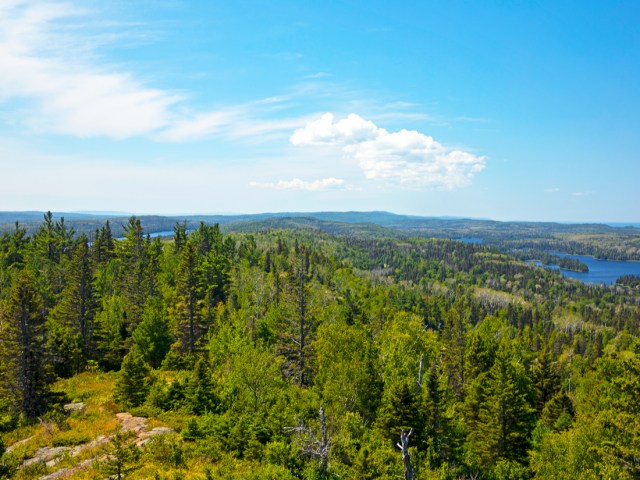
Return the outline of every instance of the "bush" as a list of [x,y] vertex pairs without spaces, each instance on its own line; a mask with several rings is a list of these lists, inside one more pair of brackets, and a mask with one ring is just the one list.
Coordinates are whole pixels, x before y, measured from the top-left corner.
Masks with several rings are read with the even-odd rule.
[[81,445],[89,442],[92,439],[88,436],[79,432],[71,431],[66,431],[59,434],[53,439],[52,444],[55,447],[67,446],[71,447]]

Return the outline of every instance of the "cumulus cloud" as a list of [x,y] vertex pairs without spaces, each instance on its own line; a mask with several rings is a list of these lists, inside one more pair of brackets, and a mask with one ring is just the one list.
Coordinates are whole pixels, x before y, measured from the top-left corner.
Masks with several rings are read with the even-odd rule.
[[308,122],[305,127],[296,129],[290,140],[292,144],[297,146],[347,143],[360,142],[374,138],[378,135],[379,129],[373,122],[367,121],[355,114],[350,114],[345,118],[334,122],[334,116],[330,113],[324,113],[319,120]]
[[327,178],[309,181],[305,181],[298,178],[295,178],[291,180],[280,180],[277,182],[250,182],[249,185],[253,187],[277,189],[280,190],[295,190],[318,191],[340,188],[345,188],[345,183],[343,179],[330,177]]
[[389,132],[355,114],[351,114],[344,118],[336,121],[331,113],[326,113],[319,119],[307,123],[305,127],[296,130],[289,140],[295,146],[316,145],[339,145],[345,157],[356,161],[367,179],[380,180],[407,188],[424,189],[455,189],[468,185],[474,175],[485,168],[486,158],[465,151],[444,146],[431,137],[414,130],[402,130],[395,132]]

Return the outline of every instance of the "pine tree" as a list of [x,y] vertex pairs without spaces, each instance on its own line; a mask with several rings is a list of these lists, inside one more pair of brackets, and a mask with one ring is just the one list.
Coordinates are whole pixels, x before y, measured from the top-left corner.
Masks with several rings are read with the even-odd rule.
[[15,222],[15,228],[10,235],[3,236],[1,245],[2,247],[0,251],[0,265],[8,269],[11,267],[16,268],[22,268],[24,265],[25,255],[31,238],[26,235],[26,229],[20,226],[19,222]]
[[210,366],[205,358],[200,358],[197,362],[186,389],[186,399],[189,409],[195,414],[200,415],[209,412],[216,412],[218,407],[219,402],[215,392],[214,385],[212,381]]
[[183,223],[177,222],[176,223],[173,230],[174,232],[174,251],[180,254],[187,240],[186,223],[186,219]]
[[200,314],[198,306],[198,285],[197,270],[198,258],[194,242],[188,241],[183,249],[177,275],[176,284],[177,294],[178,300],[175,308],[178,332],[178,337],[180,341],[180,350],[193,355],[196,350],[196,344],[202,334],[202,326],[200,322]]
[[132,443],[133,432],[129,431],[126,432],[120,431],[111,437],[111,444],[106,459],[101,465],[101,470],[111,478],[121,480],[124,476],[138,468],[141,455],[140,448],[134,443]]
[[92,252],[95,265],[103,265],[113,258],[114,254],[115,245],[111,229],[109,220],[107,220],[104,226],[95,232],[95,239],[92,246]]
[[485,467],[491,465],[500,458],[508,460],[521,461],[527,458],[527,451],[530,445],[531,435],[535,420],[532,395],[529,380],[523,367],[515,362],[504,352],[499,352],[490,371],[477,377],[470,390],[465,407],[465,415],[469,433],[467,440],[469,452],[475,463]]
[[0,349],[0,369],[2,393],[10,396],[16,406],[30,418],[35,418],[45,410],[49,396],[49,385],[52,379],[48,367],[48,356],[44,346],[46,342],[45,322],[41,300],[34,286],[34,278],[30,271],[25,269],[20,272],[14,282],[0,322],[2,345]]
[[132,337],[134,343],[142,354],[144,359],[154,368],[159,368],[164,358],[170,349],[172,338],[166,314],[162,304],[159,300],[154,299],[150,299],[145,308],[141,322],[133,333]]
[[426,380],[426,384],[419,399],[420,414],[421,418],[420,423],[423,427],[422,435],[418,438],[420,450],[426,452],[431,467],[439,467],[444,463],[453,459],[456,453],[457,444],[451,419],[446,410],[446,393],[440,383],[438,368],[434,363],[429,370]]
[[97,331],[96,336],[97,347],[99,360],[104,369],[110,370],[119,369],[124,357],[127,352],[126,345],[128,339],[127,322],[125,306],[125,301],[121,296],[113,295],[102,299],[100,309],[96,315],[95,322]]
[[295,379],[296,383],[301,386],[308,386],[311,382],[310,374],[311,366],[311,347],[315,326],[314,312],[311,303],[311,280],[309,272],[309,265],[310,259],[307,249],[303,246],[297,246],[297,256],[287,290],[287,303],[280,333],[280,351],[286,359],[285,366],[285,372],[288,377]]
[[94,321],[96,305],[92,285],[93,277],[92,273],[93,269],[87,237],[82,234],[74,250],[72,258],[66,269],[66,282],[59,301],[51,313],[49,323],[53,345],[57,355],[57,373],[66,376],[79,372],[83,368],[87,361],[95,356],[95,334]]
[[445,316],[445,322],[442,337],[445,346],[444,355],[444,359],[448,376],[448,382],[450,387],[459,401],[463,399],[465,389],[467,369],[466,360],[466,348],[467,336],[470,326],[468,319],[464,311],[461,311],[462,306],[458,305],[451,308]]
[[139,217],[132,216],[125,228],[124,239],[118,243],[118,257],[122,264],[122,274],[120,280],[120,292],[126,300],[126,308],[128,328],[128,334],[132,332],[141,320],[149,289],[148,288],[149,279],[148,272],[148,256],[147,245]]
[[541,423],[547,427],[554,430],[559,431],[563,430],[569,427],[575,418],[575,410],[572,399],[564,391],[560,391],[553,396],[546,404],[541,414],[540,419]]
[[150,370],[137,348],[132,348],[128,354],[124,357],[119,377],[116,383],[115,393],[114,397],[116,401],[120,402],[127,407],[135,407],[144,403],[149,392],[150,388],[149,380],[150,376]]
[[395,382],[384,395],[377,419],[376,426],[383,436],[392,442],[396,442],[403,431],[418,430],[421,426],[421,421],[419,417],[418,405],[413,386],[409,386],[406,382]]
[[554,364],[549,350],[546,349],[541,352],[532,366],[533,386],[536,399],[536,409],[538,413],[541,413],[547,403],[557,393],[559,386],[559,377],[556,366]]

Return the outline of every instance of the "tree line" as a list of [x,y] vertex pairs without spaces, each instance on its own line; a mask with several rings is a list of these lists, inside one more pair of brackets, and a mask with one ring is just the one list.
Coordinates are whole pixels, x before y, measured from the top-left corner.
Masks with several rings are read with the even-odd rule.
[[213,442],[248,471],[277,472],[277,478],[478,478],[497,479],[558,478],[637,478],[640,474],[640,429],[636,420],[640,405],[639,297],[637,291],[581,285],[485,246],[439,239],[337,237],[311,230],[273,230],[251,234],[223,234],[216,224],[187,232],[186,223],[176,223],[172,240],[150,239],[135,216],[129,219],[122,239],[114,238],[108,221],[88,239],[49,214],[33,236],[18,225],[0,238],[0,429],[7,431],[59,407],[63,399],[51,391],[52,382],[89,370],[120,371],[113,399],[123,408],[154,417],[169,411],[190,418],[181,434],[193,454],[214,464],[219,456],[209,448]]

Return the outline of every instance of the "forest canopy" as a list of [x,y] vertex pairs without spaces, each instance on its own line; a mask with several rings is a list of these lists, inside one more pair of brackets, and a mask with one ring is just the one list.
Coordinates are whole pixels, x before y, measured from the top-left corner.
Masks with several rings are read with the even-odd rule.
[[[224,233],[217,224],[188,228],[186,221],[173,224],[173,236],[150,238],[137,217],[129,218],[119,239],[108,221],[87,235],[48,214],[31,235],[19,224],[0,238],[0,428],[5,447],[27,438],[44,419],[64,416],[62,404],[73,401],[76,382],[97,383],[110,392],[94,406],[101,415],[126,411],[173,425],[179,433],[164,443],[165,455],[151,447],[127,457],[127,436],[113,437],[114,448],[121,448],[128,478],[172,478],[168,472],[189,472],[189,478],[410,478],[420,479],[639,478],[640,472],[640,297],[634,277],[610,287],[583,284],[519,259],[494,246],[446,239],[348,233],[333,234],[313,228],[256,228],[249,232]],[[5,453],[0,461],[0,475],[33,478],[23,463],[31,453],[28,448]],[[74,432],[82,423],[61,419]],[[55,429],[53,435],[72,435]]]

